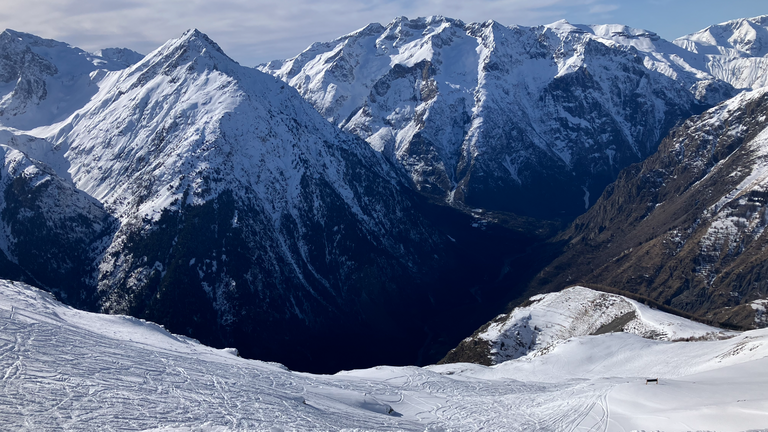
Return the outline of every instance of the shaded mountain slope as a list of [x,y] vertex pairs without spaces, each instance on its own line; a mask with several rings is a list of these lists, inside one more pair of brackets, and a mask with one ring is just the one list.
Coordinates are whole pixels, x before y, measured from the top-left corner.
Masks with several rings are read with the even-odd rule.
[[741,95],[699,116],[688,120],[665,139],[657,153],[642,163],[626,169],[587,213],[576,220],[560,239],[567,241],[566,252],[542,272],[534,282],[532,290],[557,290],[574,283],[589,283],[607,286],[655,300],[679,310],[723,324],[744,327],[762,326],[760,301],[768,296],[765,278],[766,223],[765,202],[768,159],[768,99],[765,88]]
[[53,291],[61,298],[75,306],[91,309],[95,308],[98,301],[95,291],[96,269],[92,256],[105,247],[116,224],[114,219],[103,208],[100,203],[58,176],[50,167],[28,158],[23,152],[0,144],[0,236],[0,273],[4,277],[14,277]]

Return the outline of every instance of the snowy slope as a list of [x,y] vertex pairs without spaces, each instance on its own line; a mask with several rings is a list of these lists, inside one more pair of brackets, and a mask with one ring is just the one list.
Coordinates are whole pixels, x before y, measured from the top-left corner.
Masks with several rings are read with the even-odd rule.
[[67,44],[8,29],[0,33],[0,120],[2,126],[27,130],[38,126],[47,125],[64,119],[83,106],[97,91],[97,83],[106,71],[120,70],[141,59],[142,55],[127,49],[107,49],[94,54],[72,47]]
[[493,365],[528,355],[537,356],[549,352],[559,344],[574,337],[615,332],[628,332],[650,339],[671,341],[686,338],[725,338],[730,334],[719,329],[660,312],[630,299],[618,295],[599,292],[577,286],[555,293],[537,295],[528,300],[533,304],[517,308],[509,314],[500,316],[472,338],[490,343],[490,360]]
[[467,24],[450,18],[433,17],[410,20],[401,16],[385,26],[376,23],[327,43],[316,43],[294,58],[261,65],[260,69],[279,77],[297,89],[328,121],[367,140],[371,146],[401,163],[421,191],[459,205],[506,210],[535,217],[566,218],[583,212],[623,167],[646,158],[675,123],[700,110],[702,104],[714,104],[734,94],[732,87],[707,73],[671,61],[654,52],[669,49],[671,54],[691,53],[648,32],[619,26],[575,26],[563,21],[540,27],[504,26],[494,21]]
[[[316,431],[327,430],[425,431],[494,430],[525,431],[597,430],[618,431],[639,429],[744,431],[761,429],[767,423],[768,401],[765,395],[768,337],[765,330],[747,332],[727,340],[703,342],[670,342],[649,340],[625,333],[569,339],[545,355],[506,362],[493,368],[468,364],[397,368],[384,366],[329,375],[295,373],[277,364],[239,358],[230,350],[217,350],[169,333],[155,324],[129,317],[89,314],[61,305],[45,293],[20,283],[1,281],[0,294],[0,368],[3,372],[3,391],[0,395],[0,426],[10,430],[144,430],[161,431],[194,430]],[[645,378],[660,378],[659,385],[645,385]]]
[[698,32],[676,39],[673,43],[697,55],[687,62],[694,67],[708,72],[713,76],[729,83],[738,89],[756,89],[768,85],[768,32],[768,14],[758,17],[733,20],[708,27]]

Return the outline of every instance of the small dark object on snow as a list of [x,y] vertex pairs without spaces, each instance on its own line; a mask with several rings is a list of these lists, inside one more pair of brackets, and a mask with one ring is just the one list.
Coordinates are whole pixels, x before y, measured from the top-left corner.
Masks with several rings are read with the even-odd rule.
[[646,386],[649,383],[653,383],[658,384],[658,378],[653,378],[655,379],[646,379]]

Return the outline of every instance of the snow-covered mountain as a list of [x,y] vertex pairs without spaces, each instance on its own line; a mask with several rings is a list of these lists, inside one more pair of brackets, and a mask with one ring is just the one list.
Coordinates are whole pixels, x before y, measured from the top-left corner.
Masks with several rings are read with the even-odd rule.
[[739,90],[760,88],[767,84],[766,77],[768,48],[768,15],[751,18],[737,19],[708,27],[698,32],[678,38],[670,42],[660,38],[654,33],[619,25],[607,25],[575,26],[579,29],[603,39],[612,41],[620,45],[635,48],[643,57],[645,67],[673,78],[694,93],[698,98],[711,104],[715,104],[725,99],[730,91],[724,82]]
[[3,126],[27,130],[39,126],[45,126],[64,119],[87,103],[96,92],[98,88],[96,84],[105,71],[120,70],[140,60],[142,55],[127,49],[107,49],[97,53],[89,53],[64,43],[8,29],[0,33],[0,103],[0,121]]
[[558,240],[568,240],[568,245],[563,254],[544,270],[534,282],[534,289],[554,290],[573,283],[589,283],[616,287],[715,322],[748,328],[766,326],[764,306],[768,293],[765,277],[766,241],[765,228],[768,224],[765,205],[768,186],[768,88],[744,93],[686,122],[663,142],[658,152],[647,160],[622,172],[617,182],[610,186],[590,211],[578,218]]
[[694,68],[707,71],[713,76],[729,83],[738,89],[756,89],[768,85],[768,26],[768,14],[758,17],[734,20],[711,26],[693,34],[676,39],[675,44],[696,55],[692,57],[688,54],[685,61]]
[[[768,424],[765,368],[768,364],[768,330],[755,330],[717,341],[673,342],[644,339],[628,332],[565,339],[547,354],[524,357],[491,367],[463,363],[422,368],[384,366],[329,375],[298,374],[278,364],[239,358],[234,350],[217,350],[168,332],[155,324],[125,316],[106,316],[74,310],[55,301],[49,294],[22,284],[0,280],[0,367],[3,371],[3,390],[0,394],[0,427],[7,430],[83,430],[222,431],[237,430],[260,431],[435,431],[492,430],[518,431],[603,430],[711,430],[734,431],[758,430]],[[574,295],[569,299],[574,309],[590,302]],[[658,378],[658,384],[646,385],[646,378]],[[659,322],[677,319],[659,314]]]
[[[218,346],[237,345],[245,356],[286,361],[299,368],[328,371],[372,362],[424,364],[424,358],[437,360],[451,346],[520,293],[527,278],[542,268],[551,251],[535,249],[553,225],[533,218],[568,219],[585,210],[622,167],[647,157],[674,124],[735,92],[728,75],[717,75],[694,49],[661,40],[651,32],[619,26],[575,26],[563,21],[541,27],[506,27],[494,22],[467,24],[447,18],[435,17],[372,25],[330,43],[316,44],[296,58],[263,66],[264,72],[239,66],[205,35],[193,29],[145,57],[126,49],[106,49],[92,55],[69,45],[9,30],[0,35],[0,134],[4,166],[0,175],[2,222],[0,226],[0,276],[35,283],[77,306],[156,320],[170,329]],[[695,313],[728,304],[684,295],[673,305]],[[759,117],[738,127],[728,122],[729,136],[745,136],[761,121]],[[759,288],[749,289],[749,311],[761,311]],[[760,53],[732,40],[742,57]],[[745,171],[750,159],[746,157],[728,169]],[[752,226],[760,226],[758,212],[747,210]],[[542,284],[555,283],[568,276],[559,273]],[[756,106],[746,99],[743,118]],[[640,293],[661,301],[662,293]]]
[[[238,65],[205,35],[194,29],[160,47],[130,67],[111,71],[100,69],[88,75],[91,90],[86,101],[66,119],[41,126],[42,113],[54,99],[27,99],[28,130],[11,116],[0,135],[16,154],[53,176],[82,200],[67,209],[87,217],[79,222],[93,228],[84,235],[63,225],[23,242],[17,235],[20,213],[9,216],[7,236],[35,251],[47,236],[77,249],[82,242],[91,263],[79,264],[80,274],[51,273],[47,282],[29,277],[24,279],[56,292],[63,283],[87,288],[89,305],[102,312],[130,314],[162,323],[170,329],[217,345],[236,344],[246,356],[282,360],[302,369],[335,370],[382,356],[379,361],[416,363],[421,356],[440,358],[428,341],[442,338],[440,325],[468,303],[477,305],[504,264],[494,247],[468,245],[487,235],[485,222],[447,209],[433,208],[417,199],[408,179],[392,163],[361,140],[328,123],[290,87],[270,75]],[[74,50],[66,44],[47,42],[51,69],[70,70]],[[29,275],[47,271],[33,262],[26,266],[11,252],[7,259],[20,265]],[[524,249],[536,235],[519,234],[512,248]],[[373,332],[383,335],[376,340],[364,339]],[[399,344],[404,348],[393,351],[388,344]],[[96,224],[93,214],[108,220]],[[438,230],[426,213],[442,225]]]
[[660,141],[676,123],[734,94],[733,87],[704,70],[695,69],[684,62],[694,54],[647,31],[618,26],[576,26],[563,21],[540,27],[504,26],[494,21],[467,24],[450,18],[434,17],[409,20],[403,16],[384,26],[376,23],[328,43],[316,43],[292,59],[272,62],[259,67],[291,84],[330,122],[367,140],[371,146],[397,161],[410,174],[419,190],[459,205],[509,211],[526,216],[568,219],[583,212],[623,168],[652,154]]

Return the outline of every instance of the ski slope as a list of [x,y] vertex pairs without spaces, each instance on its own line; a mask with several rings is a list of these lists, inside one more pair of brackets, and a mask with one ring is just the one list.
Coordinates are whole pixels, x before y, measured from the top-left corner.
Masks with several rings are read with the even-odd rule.
[[[768,424],[768,377],[763,372],[768,365],[768,330],[750,331],[726,340],[702,342],[672,342],[651,340],[627,333],[571,338],[544,355],[523,357],[492,367],[458,364],[422,368],[383,366],[328,376],[293,372],[277,364],[239,358],[232,350],[217,350],[169,333],[155,324],[129,317],[92,314],[66,307],[44,292],[18,282],[1,281],[0,286],[0,430],[102,430],[197,431],[250,430],[264,431],[365,430],[390,431],[545,430],[549,431],[700,430],[737,431],[756,430]],[[660,378],[659,385],[645,385],[645,378]]]

